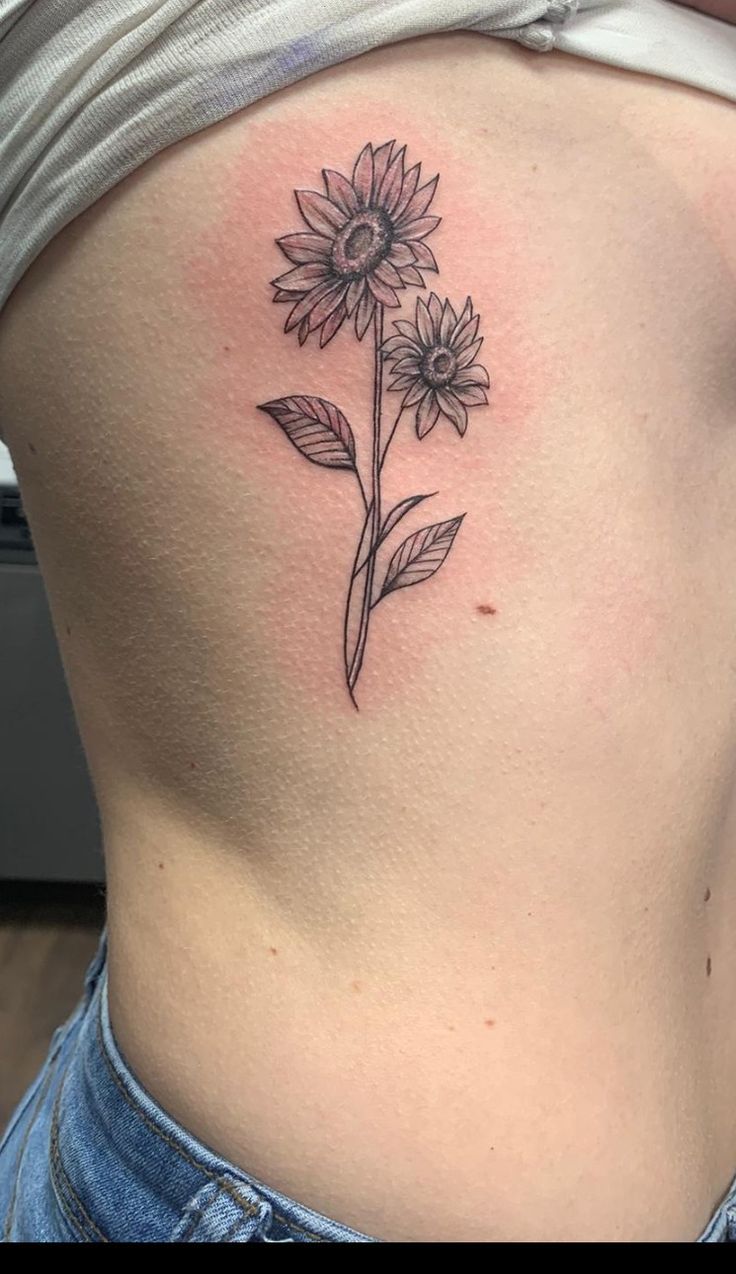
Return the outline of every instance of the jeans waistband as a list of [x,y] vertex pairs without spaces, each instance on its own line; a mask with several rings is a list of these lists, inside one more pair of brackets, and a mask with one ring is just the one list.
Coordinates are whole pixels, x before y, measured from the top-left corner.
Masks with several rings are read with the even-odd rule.
[[83,1238],[93,1241],[208,1242],[372,1242],[371,1238],[318,1214],[257,1181],[215,1154],[166,1115],[130,1072],[114,1040],[109,1020],[104,941],[88,974],[85,1001],[68,1026],[70,1052],[54,1108],[51,1135],[51,1158],[56,1191]]
[[[85,999],[59,1036],[58,1063],[64,1069],[54,1104],[50,1134],[50,1169],[57,1201],[80,1239],[94,1242],[376,1242],[372,1238],[321,1215],[261,1183],[210,1150],[168,1116],[130,1072],[113,1037],[108,1011],[105,938],[87,975]],[[710,1243],[736,1241],[736,1180],[697,1241]]]
[[726,1195],[698,1239],[698,1243],[713,1243],[736,1242],[736,1177]]

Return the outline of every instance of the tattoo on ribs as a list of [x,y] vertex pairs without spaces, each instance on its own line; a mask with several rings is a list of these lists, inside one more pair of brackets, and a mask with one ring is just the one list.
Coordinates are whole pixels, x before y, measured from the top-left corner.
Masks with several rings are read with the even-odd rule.
[[[428,215],[439,177],[420,185],[421,164],[405,167],[405,150],[392,141],[379,146],[365,145],[354,164],[351,180],[335,170],[323,169],[325,192],[295,190],[296,203],[308,230],[280,237],[276,242],[293,267],[273,281],[276,301],[291,305],[284,331],[296,331],[301,346],[313,332],[324,348],[347,320],[360,342],[370,329],[373,335],[370,464],[360,471],[352,428],[343,412],[332,401],[298,392],[260,405],[306,459],[325,468],[349,470],[355,477],[364,513],[347,590],[343,629],[344,676],[350,698],[357,709],[356,686],[363,666],[372,612],[387,595],[431,578],[447,558],[465,514],[425,526],[409,535],[390,556],[381,584],[377,583],[378,552],[406,514],[438,492],[408,496],[385,513],[381,497],[382,472],[400,420],[411,408],[417,437],[423,440],[443,417],[463,436],[467,427],[467,408],[487,404],[488,372],[476,360],[483,339],[478,336],[479,319],[469,296],[459,313],[432,291],[426,301],[417,297],[414,320],[394,320],[395,333],[384,339],[384,311],[401,307],[400,292],[411,286],[425,288],[423,272],[439,270],[426,240],[440,224],[440,217]],[[385,389],[402,394],[398,413],[383,436],[384,366],[392,378]]]

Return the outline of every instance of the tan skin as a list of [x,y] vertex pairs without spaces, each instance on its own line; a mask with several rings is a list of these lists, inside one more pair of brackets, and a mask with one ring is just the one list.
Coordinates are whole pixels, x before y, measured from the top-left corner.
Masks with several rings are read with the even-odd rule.
[[[733,106],[701,92],[468,35],[409,42],[320,74],[158,157],[57,239],[17,289],[0,330],[5,427],[34,529],[102,812],[108,865],[113,1023],[126,1056],[160,1103],[205,1141],[256,1176],[324,1213],[384,1239],[694,1239],[736,1168],[735,833],[736,689],[734,297]],[[288,390],[329,388],[355,421],[365,418],[363,349],[348,341],[307,357],[283,331],[267,282],[282,268],[272,239],[294,227],[293,186],[311,184],[324,163],[344,168],[365,141],[399,136],[440,180],[436,245],[448,296],[471,290],[483,317],[494,393],[461,442],[447,429],[429,446],[403,435],[390,470],[399,492],[442,490],[438,513],[469,512],[451,558],[434,580],[395,598],[372,632],[357,715],[345,698],[336,628],[358,510],[351,493],[295,458],[256,405]]]

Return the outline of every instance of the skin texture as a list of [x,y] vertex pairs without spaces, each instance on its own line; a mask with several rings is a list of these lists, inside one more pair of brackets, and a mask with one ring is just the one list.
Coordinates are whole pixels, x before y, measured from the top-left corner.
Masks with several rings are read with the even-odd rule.
[[[734,866],[736,451],[736,253],[729,195],[736,130],[733,106],[694,91],[468,35],[416,40],[319,75],[157,158],[58,238],[17,290],[0,329],[4,425],[23,486],[100,801],[109,871],[112,1018],[124,1051],[145,1084],[182,1123],[256,1176],[355,1228],[389,1239],[694,1239],[736,1167]],[[468,510],[449,563],[431,580],[388,599],[361,675],[361,714],[345,700],[339,622],[360,510],[353,487],[296,459],[281,431],[255,407],[285,392],[329,393],[361,430],[367,428],[366,350],[339,334],[321,354],[285,337],[269,284],[283,266],[273,238],[294,225],[293,187],[311,185],[325,163],[344,171],[364,143],[398,136],[440,181],[434,242],[447,296],[472,295],[483,317],[492,396],[461,440],[452,430],[397,441],[389,478],[397,493],[437,490],[436,518]]]

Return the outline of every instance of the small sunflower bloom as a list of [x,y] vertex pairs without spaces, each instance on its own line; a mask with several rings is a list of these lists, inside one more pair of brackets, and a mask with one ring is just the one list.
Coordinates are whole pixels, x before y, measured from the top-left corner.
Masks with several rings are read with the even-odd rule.
[[432,430],[442,416],[447,418],[462,436],[466,432],[468,421],[467,408],[488,403],[486,391],[490,384],[488,372],[476,359],[484,339],[478,335],[480,316],[474,313],[471,298],[467,298],[459,318],[448,299],[443,302],[432,292],[426,304],[421,298],[417,299],[414,323],[403,319],[393,322],[398,333],[383,343],[382,350],[394,376],[387,389],[404,393],[402,408],[416,406],[415,420],[417,436],[421,439]]

